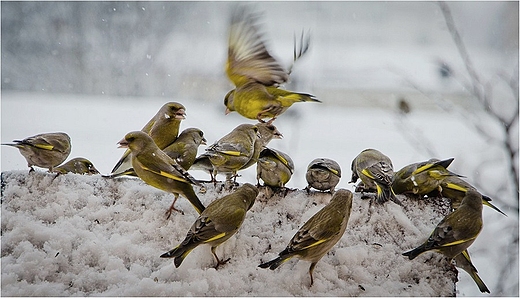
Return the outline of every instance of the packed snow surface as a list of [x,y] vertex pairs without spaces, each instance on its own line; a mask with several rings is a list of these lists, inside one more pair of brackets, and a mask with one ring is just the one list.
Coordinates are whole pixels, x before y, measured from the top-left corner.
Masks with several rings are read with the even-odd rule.
[[[309,262],[292,260],[273,271],[256,267],[261,263],[276,257],[303,223],[329,202],[332,194],[313,191],[309,194],[302,190],[289,190],[285,193],[269,191],[262,187],[255,203],[237,234],[217,248],[216,252],[221,258],[232,259],[215,270],[215,261],[208,246],[200,246],[191,252],[179,268],[175,268],[171,260],[158,257],[181,242],[198,215],[186,199],[180,198],[177,204],[185,213],[174,213],[168,221],[165,212],[173,199],[172,195],[149,186],[138,179],[126,178],[111,180],[99,176],[61,175],[54,179],[55,175],[39,171],[31,173],[24,171],[6,171],[2,175],[2,296],[64,296],[289,296],[403,296],[445,296],[454,294],[456,273],[442,255],[430,252],[410,261],[400,254],[420,244],[446,212],[448,204],[445,200],[411,200],[401,197],[404,207],[391,202],[381,205],[355,194],[351,215],[346,232],[334,248],[319,261],[314,272],[314,285],[310,288]],[[206,182],[206,193],[198,193],[202,202],[206,204],[232,191]]]

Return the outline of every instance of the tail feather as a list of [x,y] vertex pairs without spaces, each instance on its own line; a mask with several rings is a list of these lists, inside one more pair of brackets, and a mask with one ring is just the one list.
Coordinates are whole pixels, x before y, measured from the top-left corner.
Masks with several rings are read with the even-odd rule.
[[186,257],[195,247],[190,248],[183,246],[180,245],[165,253],[160,256],[162,258],[175,258],[174,260],[174,264],[176,268],[178,268]]
[[492,200],[488,197],[483,195],[482,198],[482,203],[487,206],[502,214],[507,217],[508,216],[497,207],[490,202]]
[[276,269],[277,268],[286,261],[289,259],[283,259],[280,257],[278,257],[268,262],[260,264],[258,267],[263,268],[268,268],[272,270]]
[[471,271],[470,275],[477,285],[479,289],[482,293],[490,293],[490,291],[487,287],[483,281],[479,276],[476,271],[472,272]]
[[408,260],[412,260],[422,253],[426,251],[424,247],[424,245],[422,245],[412,250],[406,252],[401,255],[406,256],[410,259]]
[[390,186],[386,185],[381,185],[377,183],[376,182],[377,196],[377,200],[379,203],[383,203],[389,200],[399,205],[403,205],[402,204],[397,198],[393,190]]
[[198,213],[199,214],[201,214],[205,209],[205,207],[195,193],[192,187],[187,187],[183,194],[189,201]]

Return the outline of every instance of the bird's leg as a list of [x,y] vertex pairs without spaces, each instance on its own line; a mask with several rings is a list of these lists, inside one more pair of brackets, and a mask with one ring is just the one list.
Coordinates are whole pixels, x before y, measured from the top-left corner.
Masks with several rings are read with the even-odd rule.
[[170,218],[172,211],[176,211],[182,213],[180,214],[184,215],[184,213],[183,211],[176,208],[174,206],[177,200],[179,195],[177,194],[175,194],[175,197],[173,202],[169,208],[165,213],[167,217],[165,218],[168,220]]
[[309,269],[310,279],[311,279],[310,286],[314,285],[313,284],[313,272],[315,267],[317,263],[315,262],[313,262],[310,267]]
[[274,117],[270,119],[267,123],[267,125],[271,125],[273,121],[274,122],[276,119],[276,117]]
[[216,248],[217,247],[211,247],[211,251],[217,262],[217,265],[213,268],[218,269],[219,266],[222,265],[226,264],[230,259],[231,258],[229,258],[225,260],[220,260],[216,254],[215,252]]

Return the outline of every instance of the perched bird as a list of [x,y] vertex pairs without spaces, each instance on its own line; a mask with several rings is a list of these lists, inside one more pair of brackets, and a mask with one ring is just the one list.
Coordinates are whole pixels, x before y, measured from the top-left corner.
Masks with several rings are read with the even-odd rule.
[[215,178],[218,173],[226,174],[226,181],[230,181],[232,177],[236,178],[237,172],[247,164],[253,156],[254,152],[255,143],[260,136],[256,125],[248,124],[241,124],[206,149],[206,152],[202,155],[208,158],[213,167],[213,177]]
[[188,232],[186,238],[176,247],[160,256],[162,258],[175,258],[174,263],[175,267],[179,267],[188,254],[199,245],[203,244],[207,244],[211,245],[211,251],[217,262],[216,268],[220,265],[225,264],[229,259],[224,261],[219,259],[215,252],[217,246],[223,243],[236,233],[241,226],[245,218],[247,212],[253,205],[258,194],[258,188],[248,183],[246,183],[230,194],[211,202],[195,221]]
[[206,145],[206,140],[203,133],[200,129],[194,128],[187,128],[181,132],[177,139],[170,145],[162,150],[171,158],[177,161],[185,170],[189,170],[193,164],[197,156],[198,148],[202,144]]
[[382,203],[391,200],[401,205],[400,201],[396,198],[391,186],[394,173],[392,163],[390,159],[379,151],[375,149],[364,149],[351,163],[352,177],[350,183],[355,183],[359,178],[361,180],[356,189],[357,192],[376,192],[377,202]]
[[[280,89],[279,85],[287,82],[292,68],[288,70],[284,69],[269,52],[266,46],[264,37],[261,33],[258,22],[259,16],[241,7],[233,13],[229,30],[228,55],[226,66],[226,73],[236,88],[228,92],[225,97],[226,114],[235,111],[248,119],[257,119],[261,122],[266,118],[271,118],[270,122],[289,108],[293,103],[310,101],[321,102],[312,95]],[[304,39],[303,34],[298,52],[295,44],[294,62],[307,52],[310,42],[309,38]]]
[[134,131],[129,133],[119,142],[120,148],[128,148],[131,152],[131,158],[132,166],[138,177],[142,179],[145,183],[157,188],[174,194],[175,198],[172,204],[166,213],[168,219],[173,210],[179,211],[174,206],[179,194],[185,196],[200,215],[205,208],[195,193],[192,186],[194,184],[200,184],[174,160],[161,150],[157,146],[149,135],[141,131]]
[[73,159],[72,159],[65,163],[59,166],[54,168],[53,171],[60,174],[72,173],[77,174],[86,174],[90,175],[95,174],[99,174],[99,171],[95,167],[92,162],[85,158],[78,157]]
[[454,260],[456,264],[457,267],[461,268],[467,272],[475,282],[482,293],[490,293],[489,289],[487,287],[481,278],[479,277],[478,272],[476,268],[472,263],[469,254],[467,250],[464,250],[463,252],[456,256],[455,256]]
[[[440,181],[441,192],[441,196],[450,199],[452,209],[457,209],[460,205],[468,190],[478,191],[477,189],[467,182],[460,178],[456,176],[448,176]],[[482,203],[487,206],[504,215],[508,216],[498,208],[491,203],[491,200],[488,196],[482,195]]]
[[426,241],[418,247],[402,254],[411,260],[426,251],[435,250],[443,254],[451,260],[468,248],[475,240],[479,234],[483,226],[482,215],[482,196],[477,192],[472,190],[468,190],[458,209],[449,214],[439,223]]
[[260,185],[260,179],[262,179],[265,185],[273,187],[284,187],[286,183],[290,180],[294,171],[294,164],[290,156],[285,153],[275,149],[269,148],[264,148],[261,152],[257,164],[257,185]]
[[60,132],[54,133],[44,133],[29,137],[22,140],[15,140],[11,143],[1,144],[18,148],[20,152],[25,158],[30,168],[30,172],[34,170],[33,166],[49,169],[51,173],[56,165],[57,166],[63,162],[69,155],[71,151],[71,142],[70,138],[66,133]]
[[392,184],[392,188],[395,194],[410,194],[419,196],[423,196],[435,191],[441,191],[440,184],[443,179],[450,176],[462,177],[446,169],[454,159],[452,158],[441,160],[433,158],[427,161],[411,164],[404,167],[395,173],[394,174]]
[[258,129],[259,138],[255,141],[253,154],[251,158],[240,170],[246,169],[257,162],[259,158],[261,152],[268,143],[273,139],[280,139],[284,136],[277,129],[273,124],[267,123],[257,123],[256,126]]
[[[156,114],[141,130],[150,136],[157,146],[162,150],[175,141],[179,133],[180,122],[186,117],[185,108],[182,104],[175,102],[169,102],[164,104]],[[130,151],[127,150],[111,171],[111,175],[105,177],[114,178],[123,175],[131,175],[135,172],[129,169],[131,168]]]
[[294,257],[311,262],[309,273],[311,281],[309,285],[313,286],[313,272],[316,265],[319,260],[337,243],[344,233],[351,213],[353,195],[350,191],[343,189],[339,189],[333,195],[329,204],[324,207],[309,219],[298,231],[293,237],[285,249],[279,253],[278,257],[268,262],[259,265],[260,268],[270,268],[272,271],[291,258]]
[[308,165],[306,174],[306,178],[308,185],[305,189],[309,192],[311,187],[321,191],[325,191],[329,190],[332,194],[336,186],[339,182],[341,177],[341,169],[339,164],[335,161],[331,159],[325,158],[316,158]]

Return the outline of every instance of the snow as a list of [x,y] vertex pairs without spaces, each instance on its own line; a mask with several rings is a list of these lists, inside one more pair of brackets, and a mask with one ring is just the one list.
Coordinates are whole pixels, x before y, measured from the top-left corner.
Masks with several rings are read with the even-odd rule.
[[[267,198],[264,187],[239,232],[217,249],[217,254],[223,258],[231,258],[231,262],[214,270],[214,260],[207,246],[200,246],[190,254],[179,268],[175,268],[170,260],[158,257],[181,241],[197,215],[187,200],[181,198],[177,204],[186,214],[176,213],[167,221],[164,214],[174,196],[149,186],[138,179],[128,178],[110,180],[99,176],[62,175],[54,179],[54,175],[39,171],[34,173],[19,170],[3,172],[2,233],[2,296],[46,296],[247,296],[330,296],[371,296],[398,295],[421,296],[451,295],[454,290],[455,274],[445,259],[430,252],[412,262],[399,254],[423,242],[431,228],[447,209],[447,201],[429,202],[403,200],[405,208],[392,203],[380,205],[362,199],[356,193],[347,230],[340,242],[319,262],[314,273],[315,284],[309,288],[308,262],[291,260],[275,271],[257,268],[258,264],[276,256],[281,251],[299,227],[330,200],[330,193],[291,191],[285,196],[278,194]],[[205,204],[230,192],[219,185],[206,184],[207,191],[198,195]]]

